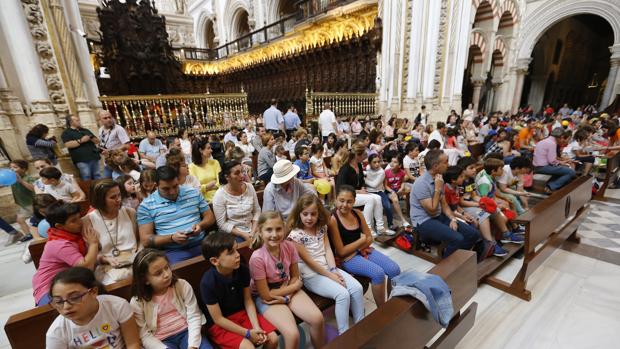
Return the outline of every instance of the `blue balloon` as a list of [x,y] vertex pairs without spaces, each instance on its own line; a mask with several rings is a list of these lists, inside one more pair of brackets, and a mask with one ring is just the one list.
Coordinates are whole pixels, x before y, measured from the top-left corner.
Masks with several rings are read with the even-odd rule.
[[10,186],[16,183],[17,179],[16,173],[14,171],[7,169],[0,169],[0,185],[5,186]]

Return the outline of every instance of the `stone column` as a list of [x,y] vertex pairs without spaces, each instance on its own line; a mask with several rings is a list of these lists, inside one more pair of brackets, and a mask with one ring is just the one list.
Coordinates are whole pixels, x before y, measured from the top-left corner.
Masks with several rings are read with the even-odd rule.
[[482,79],[472,79],[473,89],[472,102],[471,102],[474,106],[474,114],[477,114],[478,110],[481,88],[485,81]]
[[498,106],[500,99],[501,101],[501,96],[500,94],[503,83],[502,81],[492,81],[492,97],[490,105],[490,108],[491,112],[498,111]]
[[620,57],[613,57],[610,61],[610,67],[606,85],[599,109],[599,110],[603,110],[613,101],[613,97],[612,93],[614,92],[614,88],[618,79],[619,72],[620,68]]

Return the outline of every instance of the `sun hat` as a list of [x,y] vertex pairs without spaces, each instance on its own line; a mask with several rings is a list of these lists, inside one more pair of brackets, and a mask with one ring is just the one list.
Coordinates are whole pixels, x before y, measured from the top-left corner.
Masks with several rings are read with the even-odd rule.
[[296,175],[300,170],[299,166],[292,164],[289,160],[283,159],[276,162],[273,167],[273,173],[271,177],[271,182],[275,184],[280,184],[284,183],[288,181]]

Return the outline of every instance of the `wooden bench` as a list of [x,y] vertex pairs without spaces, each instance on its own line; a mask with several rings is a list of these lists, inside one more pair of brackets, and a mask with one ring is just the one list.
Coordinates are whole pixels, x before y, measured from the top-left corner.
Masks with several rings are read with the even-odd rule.
[[526,226],[523,264],[520,270],[512,282],[506,282],[490,275],[499,268],[522,246],[511,244],[503,244],[509,253],[509,256],[502,258],[487,258],[478,265],[478,278],[480,282],[485,282],[494,287],[528,301],[531,299],[531,293],[527,288],[527,279],[567,238],[578,243],[577,230],[588,214],[593,178],[589,176],[582,176],[573,181],[533,207],[523,214],[517,217],[516,222]]
[[605,175],[601,185],[594,196],[594,199],[598,200],[602,200],[605,196],[605,192],[609,185],[613,183],[616,173],[620,167],[620,152],[618,152],[608,157],[607,156],[607,161]]
[[[49,305],[46,305],[12,315],[8,320],[4,328],[12,348],[16,349],[25,348],[23,349],[45,348],[45,333],[58,314],[56,310]],[[198,256],[191,259],[178,263],[173,266],[173,270],[178,277],[184,279],[189,282],[192,286],[196,295],[200,295],[199,285],[203,274],[211,265],[202,256]],[[129,301],[131,297],[131,278],[106,286],[106,293],[121,297]],[[306,291],[310,297],[315,303],[319,309],[324,310],[334,305],[333,300],[321,297],[310,292]],[[245,242],[239,245],[239,251],[243,259],[248,261],[252,251],[248,248],[249,243]],[[369,285],[369,279],[358,278],[366,291]]]
[[420,301],[410,297],[394,297],[328,344],[325,348],[330,349],[361,348],[409,348],[413,349],[422,348],[454,348],[457,344],[473,326],[475,321],[477,303],[473,302],[464,310],[460,311],[469,301],[477,291],[476,272],[476,259],[475,252],[459,250],[432,268],[429,272],[440,276],[448,285],[452,292],[452,299],[455,313],[447,329],[428,347],[427,344],[441,331],[441,326],[433,320],[432,315],[428,312]]

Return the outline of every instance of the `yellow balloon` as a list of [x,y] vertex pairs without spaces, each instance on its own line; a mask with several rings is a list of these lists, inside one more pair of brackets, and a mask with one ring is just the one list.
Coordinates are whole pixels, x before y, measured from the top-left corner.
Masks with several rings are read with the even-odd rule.
[[324,180],[316,180],[314,183],[315,186],[318,193],[322,195],[326,195],[330,193],[331,189],[331,185],[328,181]]
[[570,122],[569,124],[569,121],[565,120],[561,122],[562,126],[569,126]]

